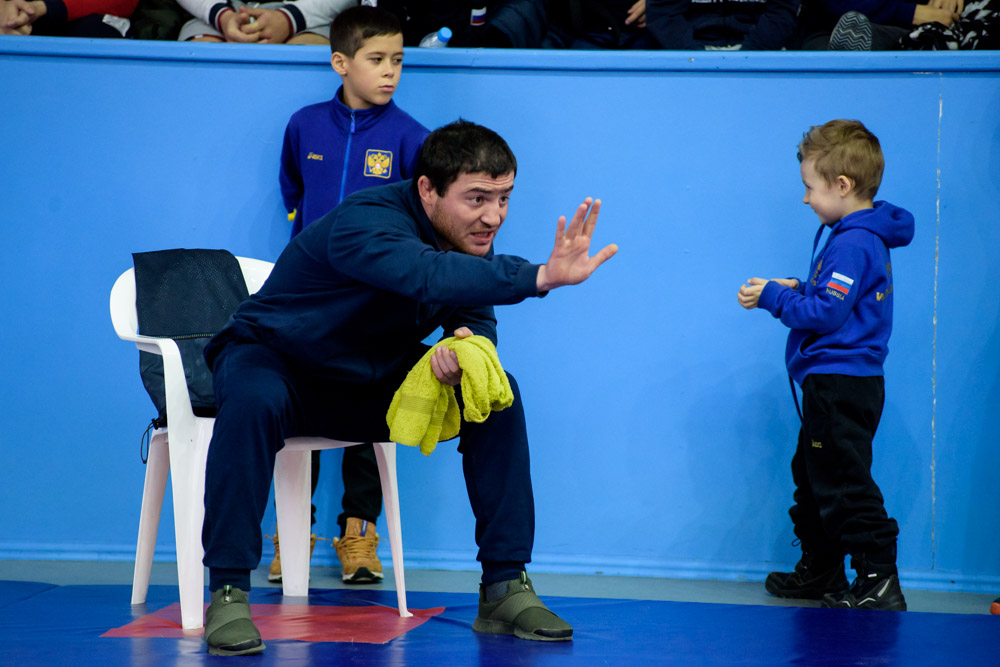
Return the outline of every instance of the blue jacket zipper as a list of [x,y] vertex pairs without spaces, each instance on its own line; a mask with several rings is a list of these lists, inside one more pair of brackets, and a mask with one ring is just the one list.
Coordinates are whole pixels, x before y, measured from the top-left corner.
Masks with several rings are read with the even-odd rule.
[[355,132],[355,111],[351,110],[351,121],[348,138],[346,146],[344,161],[342,172],[342,179],[339,198],[337,204],[338,205],[343,201],[345,194],[349,159],[352,139]]

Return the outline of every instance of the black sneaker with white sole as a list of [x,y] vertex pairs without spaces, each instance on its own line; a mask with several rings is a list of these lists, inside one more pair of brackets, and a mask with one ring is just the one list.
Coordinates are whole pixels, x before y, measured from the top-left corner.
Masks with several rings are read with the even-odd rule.
[[873,572],[859,573],[849,592],[840,598],[830,595],[823,596],[821,606],[832,608],[843,608],[873,610],[906,611],[907,606],[896,574],[888,574]]

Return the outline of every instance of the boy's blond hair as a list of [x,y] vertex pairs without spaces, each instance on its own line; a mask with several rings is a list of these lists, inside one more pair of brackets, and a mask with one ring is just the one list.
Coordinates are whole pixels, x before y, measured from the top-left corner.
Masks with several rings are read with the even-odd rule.
[[798,146],[798,158],[801,163],[813,159],[815,171],[829,184],[833,184],[840,175],[846,176],[853,181],[856,195],[859,199],[873,201],[881,183],[884,166],[884,160],[879,141],[860,121],[839,119],[830,121],[821,126],[813,126],[804,135]]

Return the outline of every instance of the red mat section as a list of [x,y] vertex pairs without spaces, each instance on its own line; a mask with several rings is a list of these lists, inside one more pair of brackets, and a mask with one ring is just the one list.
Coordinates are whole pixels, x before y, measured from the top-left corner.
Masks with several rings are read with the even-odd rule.
[[[423,624],[430,618],[442,613],[446,608],[410,609],[413,617],[401,618],[396,609],[380,606],[322,606],[277,604],[251,604],[251,616],[264,640],[288,639],[312,642],[340,642],[384,644]],[[170,638],[201,637],[203,630],[186,630],[182,629],[179,603],[175,603],[153,613],[143,616],[128,624],[105,632],[101,637],[136,638]]]

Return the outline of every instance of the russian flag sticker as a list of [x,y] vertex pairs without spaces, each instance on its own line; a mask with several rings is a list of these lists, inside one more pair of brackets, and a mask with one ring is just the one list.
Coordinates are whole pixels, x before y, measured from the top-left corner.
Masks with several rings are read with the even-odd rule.
[[837,272],[833,272],[830,280],[826,286],[846,295],[848,294],[853,284],[854,280],[844,275]]

